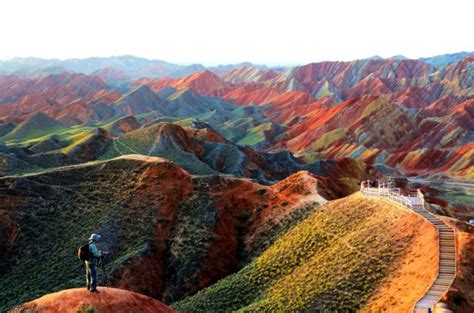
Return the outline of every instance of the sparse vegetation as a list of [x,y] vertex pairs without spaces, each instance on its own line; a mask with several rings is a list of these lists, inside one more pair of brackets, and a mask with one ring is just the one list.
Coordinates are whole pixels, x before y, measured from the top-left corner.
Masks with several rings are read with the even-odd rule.
[[248,248],[247,263],[253,258],[256,257],[273,244],[276,240],[299,222],[306,218],[310,213],[317,209],[318,203],[306,203],[299,207],[276,223],[272,220],[262,224],[256,231],[254,237],[255,239]]
[[410,241],[410,234],[403,238],[391,236],[390,229],[395,226],[403,211],[395,209],[381,209],[378,202],[369,203],[353,195],[351,198],[335,201],[317,210],[278,239],[256,259],[240,271],[199,292],[195,295],[175,304],[174,307],[181,312],[208,311],[234,311],[239,310],[243,312],[280,311],[354,311],[361,307],[389,271],[392,264]]
[[61,123],[51,118],[42,112],[38,112],[28,119],[21,123],[10,132],[4,136],[3,140],[22,141],[32,139],[68,130],[68,127]]
[[[0,266],[9,270],[0,274],[0,312],[16,304],[28,301],[51,292],[84,285],[84,267],[75,257],[76,250],[88,237],[93,232],[98,232],[104,235],[100,246],[112,252],[114,259],[108,266],[110,272],[132,258],[146,250],[153,231],[153,225],[161,218],[159,212],[145,201],[140,205],[129,206],[127,200],[131,194],[130,168],[126,165],[115,164],[115,168],[110,167],[100,172],[94,166],[84,170],[63,172],[60,177],[61,186],[54,174],[18,178],[18,184],[25,186],[42,197],[34,198],[30,204],[16,209],[17,221],[21,228],[21,233],[9,257]],[[102,184],[96,183],[102,180]]]
[[196,193],[189,202],[187,202],[179,209],[175,227],[170,242],[170,252],[167,258],[167,272],[169,276],[169,283],[163,297],[166,302],[172,302],[183,297],[186,292],[185,284],[190,280],[197,280],[199,277],[200,264],[207,255],[207,250],[210,244],[215,240],[212,231],[217,221],[217,212],[213,205],[213,201],[207,194],[208,187],[206,180],[199,180],[196,186]]
[[254,146],[265,142],[266,140],[265,132],[270,131],[272,127],[272,123],[264,123],[250,129],[249,130],[245,137],[244,137],[237,142],[241,145]]
[[207,175],[216,173],[208,165],[197,158],[193,153],[187,152],[174,145],[172,137],[162,136],[159,132],[162,125],[156,124],[151,126],[133,131],[115,140],[106,147],[105,151],[100,157],[101,160],[105,160],[120,156],[120,155],[135,154],[151,155],[165,158],[171,160],[184,169],[192,173],[200,175]]

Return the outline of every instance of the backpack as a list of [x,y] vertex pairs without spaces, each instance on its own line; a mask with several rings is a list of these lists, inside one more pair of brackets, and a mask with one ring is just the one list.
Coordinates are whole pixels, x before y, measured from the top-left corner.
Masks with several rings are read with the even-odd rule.
[[89,245],[88,243],[79,247],[77,254],[78,259],[82,261],[90,261],[91,259],[91,255]]

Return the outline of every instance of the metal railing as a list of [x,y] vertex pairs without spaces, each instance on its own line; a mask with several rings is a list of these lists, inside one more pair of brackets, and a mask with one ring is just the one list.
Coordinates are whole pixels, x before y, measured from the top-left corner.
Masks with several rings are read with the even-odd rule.
[[378,197],[384,197],[399,203],[408,208],[413,210],[413,205],[420,205],[425,207],[425,201],[422,192],[418,189],[415,191],[410,191],[406,193],[402,193],[401,189],[392,187],[392,185],[387,183],[376,182],[364,181],[361,184],[361,191],[364,195]]
[[[427,220],[427,218],[420,214],[418,210],[413,209],[414,206],[420,206],[422,210],[427,212],[438,220],[440,220],[428,211],[429,205],[425,200],[424,195],[420,190],[404,192],[399,188],[393,188],[390,184],[377,182],[363,181],[361,184],[361,193],[367,196],[387,198],[399,203],[413,211]],[[438,263],[438,275],[432,282],[429,288],[427,288],[423,296],[420,297],[413,307],[413,312],[415,312],[417,304],[422,300],[434,284],[440,274],[439,270],[441,266],[439,258]],[[439,239],[439,228],[435,225],[437,236]],[[438,239],[438,249],[441,251],[441,243]],[[457,268],[456,259],[454,262],[455,273]],[[454,242],[455,252],[457,248],[456,239]],[[454,238],[457,231],[453,230]],[[452,281],[454,281],[455,275],[453,275]],[[443,222],[447,227],[447,224]]]

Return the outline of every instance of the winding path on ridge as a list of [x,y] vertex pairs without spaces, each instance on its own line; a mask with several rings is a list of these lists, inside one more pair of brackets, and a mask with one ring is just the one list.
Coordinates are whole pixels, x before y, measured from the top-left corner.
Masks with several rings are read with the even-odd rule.
[[[365,187],[363,182],[361,185],[361,193],[366,196],[371,197],[379,197],[396,203],[403,206],[429,222],[437,229],[439,250],[438,270],[438,274],[430,287],[420,299],[415,303],[413,311],[416,313],[427,312],[428,309],[434,309],[435,305],[439,302],[444,293],[450,288],[456,276],[456,237],[455,231],[450,226],[426,209],[425,206],[430,204],[425,202],[422,193],[418,191],[416,197],[407,197],[402,195],[394,189]],[[398,202],[396,199],[404,199],[405,203]]]

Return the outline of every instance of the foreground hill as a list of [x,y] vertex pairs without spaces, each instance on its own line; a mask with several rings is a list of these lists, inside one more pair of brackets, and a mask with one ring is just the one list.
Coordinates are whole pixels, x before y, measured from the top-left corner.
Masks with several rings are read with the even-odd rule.
[[12,313],[31,313],[35,312],[48,313],[60,312],[65,313],[88,312],[106,313],[125,312],[160,313],[170,313],[175,311],[160,302],[151,298],[137,293],[119,289],[109,288],[100,288],[100,294],[94,294],[89,292],[84,288],[80,289],[70,289],[46,295],[40,298],[22,305],[10,311]]
[[271,246],[252,262],[240,271],[199,292],[195,295],[173,305],[179,312],[241,310],[245,312],[272,311],[352,311],[360,310],[373,312],[388,308],[395,312],[408,312],[430,284],[432,279],[436,276],[437,260],[436,232],[433,226],[420,217],[384,201],[364,198],[359,193],[346,198],[330,202],[317,210],[282,236]]
[[0,311],[50,292],[84,285],[84,267],[76,260],[75,251],[93,231],[104,235],[99,248],[112,252],[108,266],[110,285],[139,292],[171,303],[199,290],[234,272],[274,241],[278,235],[326,201],[319,194],[332,194],[325,185],[325,179],[306,172],[299,172],[272,186],[263,186],[247,180],[216,175],[208,176],[192,176],[171,162],[161,158],[132,155],[111,160],[61,168],[39,174],[0,179]]

